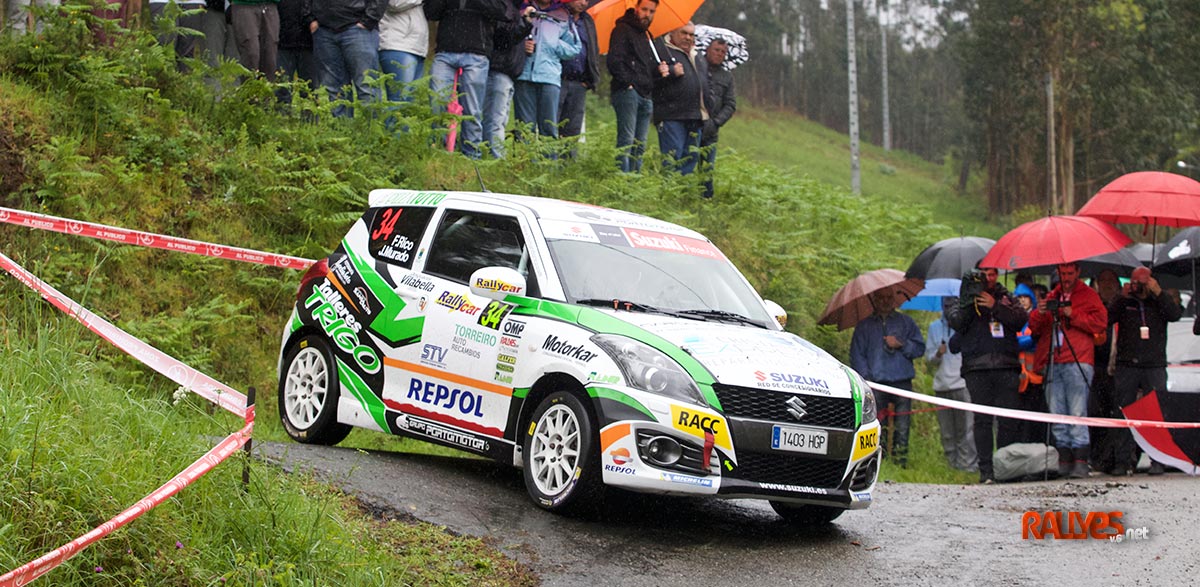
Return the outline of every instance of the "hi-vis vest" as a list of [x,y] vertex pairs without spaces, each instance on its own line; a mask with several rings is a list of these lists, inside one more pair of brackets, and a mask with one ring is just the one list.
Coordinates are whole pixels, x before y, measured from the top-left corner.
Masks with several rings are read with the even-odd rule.
[[[1035,371],[1035,359],[1036,351],[1024,351],[1019,353],[1019,357],[1021,364],[1021,369],[1018,392],[1024,393],[1030,384],[1039,385],[1043,383],[1043,375]],[[1032,335],[1030,328],[1028,324],[1018,333],[1018,337],[1024,337]]]

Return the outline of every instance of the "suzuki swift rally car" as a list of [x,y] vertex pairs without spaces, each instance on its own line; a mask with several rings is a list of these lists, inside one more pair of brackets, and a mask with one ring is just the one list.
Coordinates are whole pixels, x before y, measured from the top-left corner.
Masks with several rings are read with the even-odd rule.
[[606,485],[641,492],[767,499],[781,516],[796,523],[821,523],[870,504],[878,468],[878,425],[873,397],[863,379],[824,351],[781,328],[771,308],[714,245],[695,231],[641,215],[562,201],[495,194],[376,190],[370,194],[368,210],[329,257],[313,265],[303,276],[291,318],[283,333],[279,372],[279,413],[289,436],[303,443],[336,444],[354,425],[453,447],[522,467],[529,495],[544,509],[567,512],[594,506]]

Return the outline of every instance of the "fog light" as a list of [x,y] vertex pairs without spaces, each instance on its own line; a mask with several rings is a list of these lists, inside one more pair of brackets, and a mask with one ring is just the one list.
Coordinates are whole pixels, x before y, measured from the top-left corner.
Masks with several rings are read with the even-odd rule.
[[682,455],[682,448],[678,441],[668,437],[661,436],[650,439],[646,446],[646,453],[648,458],[653,464],[664,465],[672,465],[679,461]]

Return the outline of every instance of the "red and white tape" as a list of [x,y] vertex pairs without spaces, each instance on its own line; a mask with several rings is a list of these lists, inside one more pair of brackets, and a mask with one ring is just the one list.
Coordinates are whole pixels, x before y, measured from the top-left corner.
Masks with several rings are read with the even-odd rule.
[[227,459],[250,439],[254,422],[247,422],[241,430],[230,435],[161,487],[100,526],[62,546],[0,577],[0,587],[22,587],[77,554],[91,544],[130,522],[162,503]]
[[1146,420],[1135,420],[1073,416],[1002,408],[958,401],[919,393],[872,382],[867,382],[871,387],[880,391],[915,400],[956,409],[1015,419],[1060,424],[1116,428],[1164,428],[1193,429],[1200,428],[1200,422],[1170,422]]
[[313,264],[314,260],[169,236],[121,228],[0,207],[0,222],[69,234],[141,246],[189,253],[198,255],[260,264],[270,266],[302,270]]
[[253,410],[247,410],[245,395],[179,361],[148,344],[136,338],[91,312],[30,273],[0,252],[0,267],[5,270],[27,286],[41,294],[46,300],[122,350],[171,380],[248,421],[253,420]]

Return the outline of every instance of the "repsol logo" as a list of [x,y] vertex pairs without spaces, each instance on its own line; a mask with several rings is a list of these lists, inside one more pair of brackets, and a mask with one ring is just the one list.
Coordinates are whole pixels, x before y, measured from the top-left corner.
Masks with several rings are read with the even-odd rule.
[[588,362],[596,356],[596,353],[586,350],[583,344],[573,345],[566,341],[560,339],[554,335],[549,335],[545,340],[542,346],[542,349],[565,357],[583,362]]
[[305,309],[312,308],[310,317],[320,323],[325,332],[339,349],[353,356],[357,364],[368,374],[377,373],[380,369],[380,360],[374,349],[360,343],[358,336],[361,326],[347,308],[341,294],[334,289],[327,278],[315,288],[305,302]]
[[604,464],[604,470],[615,473],[626,475],[635,475],[635,470],[630,467],[623,467],[611,464]]
[[462,414],[482,418],[482,396],[474,392],[414,378],[410,383],[410,388],[407,395],[408,399],[449,410],[456,410]]

